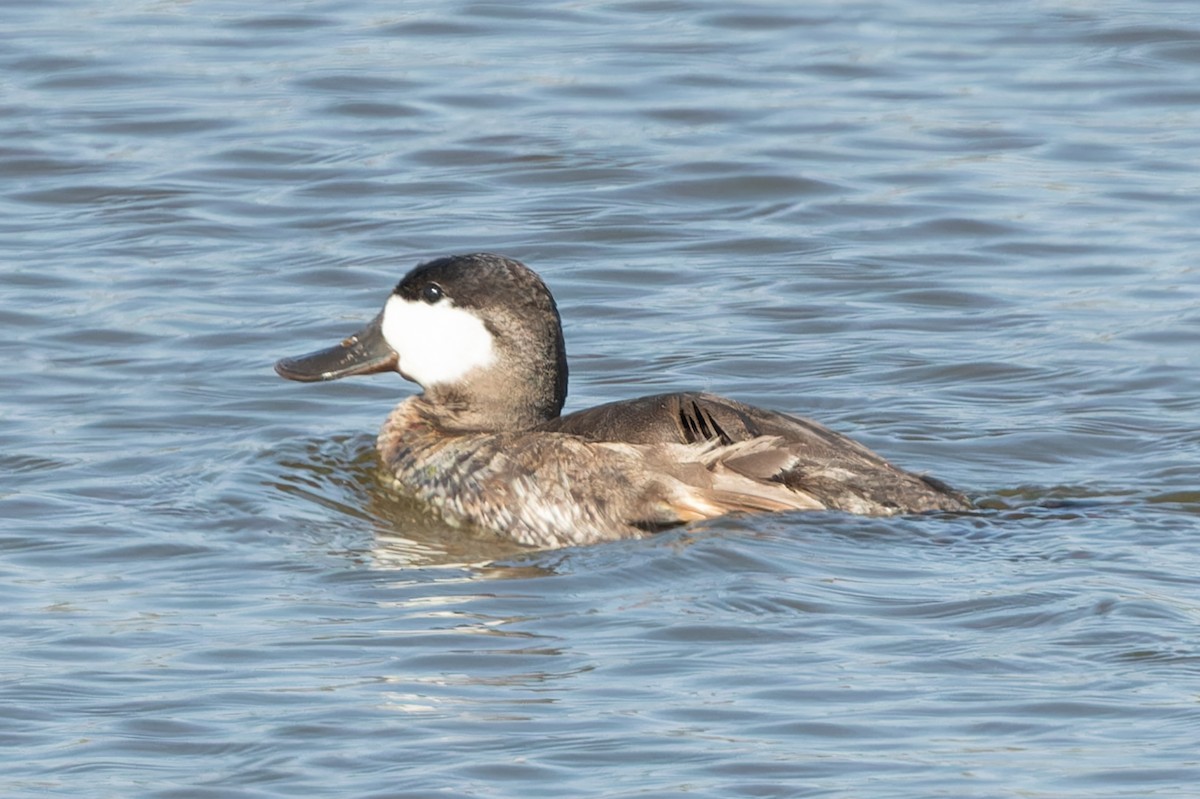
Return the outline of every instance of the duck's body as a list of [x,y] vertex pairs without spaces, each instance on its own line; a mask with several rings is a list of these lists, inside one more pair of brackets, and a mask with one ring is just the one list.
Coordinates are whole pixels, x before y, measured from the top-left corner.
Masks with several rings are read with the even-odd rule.
[[402,402],[390,415],[377,440],[383,466],[400,490],[437,508],[446,518],[486,528],[529,546],[554,547],[641,536],[668,527],[733,512],[832,509],[871,515],[969,509],[966,498],[934,480],[904,472],[861,445],[816,423],[708,394],[664,394],[608,404],[560,417],[566,390],[566,363],[557,308],[540,278],[517,261],[483,254],[440,259],[417,267],[402,280],[383,311],[363,332],[326,351],[278,362],[277,372],[294,380],[319,380],[392,369],[421,384],[425,392]]

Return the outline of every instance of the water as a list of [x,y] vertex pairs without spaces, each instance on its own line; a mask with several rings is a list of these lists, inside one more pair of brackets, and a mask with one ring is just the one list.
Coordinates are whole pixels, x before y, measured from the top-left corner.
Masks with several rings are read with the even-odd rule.
[[[0,7],[0,342],[6,366],[0,400],[1,791],[5,797],[739,797],[1193,797],[1200,778],[1200,485],[1200,276],[1195,265],[1200,158],[1200,16],[1190,2],[808,2],[411,3],[60,2]],[[541,271],[560,300],[573,367],[570,408],[672,388],[702,388],[813,417],[978,496],[985,511],[963,518],[877,520],[819,514],[727,519],[637,542],[530,555],[447,529],[386,493],[372,475],[371,437],[390,405],[411,388],[390,377],[300,387],[275,378],[274,359],[329,344],[372,316],[402,271],[432,255],[484,249],[519,257]]]

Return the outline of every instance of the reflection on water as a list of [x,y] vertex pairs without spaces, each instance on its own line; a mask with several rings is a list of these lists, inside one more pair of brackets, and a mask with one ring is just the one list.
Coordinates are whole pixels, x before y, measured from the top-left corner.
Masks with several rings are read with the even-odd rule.
[[[0,7],[0,252],[0,344],[8,365],[0,397],[1,735],[20,747],[0,768],[4,796],[875,796],[1193,796],[1196,758],[1200,282],[1196,269],[1198,23],[1190,3],[717,3],[455,4],[421,9],[356,2],[279,5],[54,1]],[[364,323],[405,270],[429,256],[482,249],[507,253],[539,269],[561,303],[573,371],[568,410],[661,390],[702,389],[813,418],[980,497],[981,512],[945,518],[865,519],[820,513],[723,519],[641,541],[534,554],[448,525],[386,490],[377,473],[372,438],[388,409],[412,388],[389,377],[299,388],[279,382],[272,361]]]

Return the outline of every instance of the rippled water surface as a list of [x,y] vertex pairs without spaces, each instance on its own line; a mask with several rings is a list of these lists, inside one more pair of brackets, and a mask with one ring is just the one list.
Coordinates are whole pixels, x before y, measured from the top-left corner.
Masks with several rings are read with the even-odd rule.
[[[531,3],[43,1],[0,6],[0,340],[5,367],[0,398],[1,793],[6,797],[1195,797],[1200,774],[1200,14],[1188,0],[728,3],[703,0]],[[541,554],[443,527],[387,493],[375,477],[371,438],[390,405],[412,389],[394,375],[310,387],[281,382],[270,369],[275,358],[332,343],[372,316],[405,269],[436,254],[498,250],[537,267],[560,299],[573,366],[570,408],[667,389],[701,388],[820,419],[912,469],[933,473],[972,493],[984,508],[973,516],[877,520],[822,513],[727,519],[641,541]]]

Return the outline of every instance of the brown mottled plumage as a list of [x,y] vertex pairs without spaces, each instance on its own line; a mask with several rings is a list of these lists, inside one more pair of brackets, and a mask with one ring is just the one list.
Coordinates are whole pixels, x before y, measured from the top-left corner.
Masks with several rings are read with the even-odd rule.
[[874,515],[970,509],[969,500],[938,481],[901,471],[858,443],[813,422],[703,393],[664,394],[608,404],[560,417],[568,374],[559,317],[552,297],[538,276],[517,261],[495,255],[480,254],[439,259],[416,267],[400,282],[381,314],[360,333],[327,350],[277,363],[277,372],[293,380],[319,380],[392,369],[422,385],[424,393],[405,400],[391,413],[377,440],[383,466],[399,490],[434,506],[448,519],[487,528],[528,546],[556,547],[640,536],[663,528],[734,512],[832,509]]

